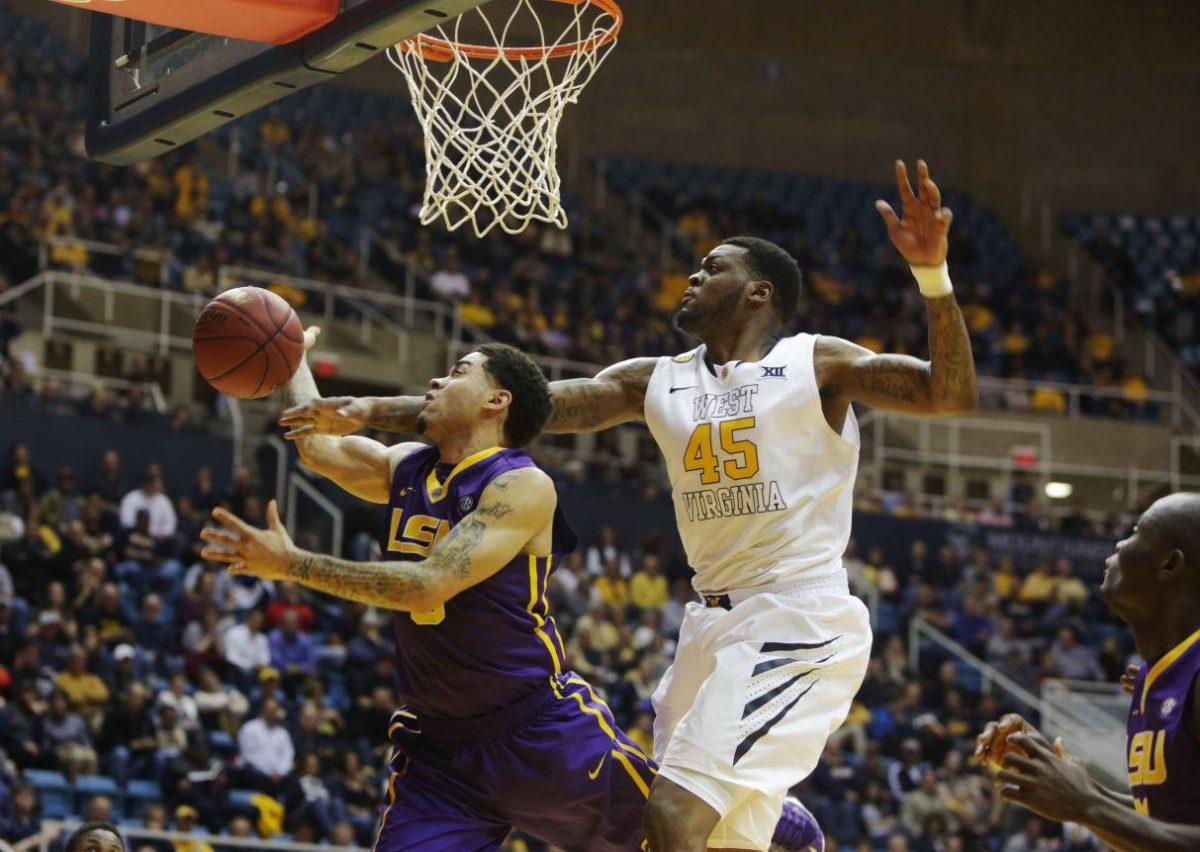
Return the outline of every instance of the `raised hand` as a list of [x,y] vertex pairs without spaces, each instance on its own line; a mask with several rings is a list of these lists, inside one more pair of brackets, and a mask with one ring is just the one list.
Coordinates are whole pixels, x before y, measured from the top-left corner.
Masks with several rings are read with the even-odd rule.
[[231,574],[254,576],[266,580],[281,580],[289,578],[289,566],[293,543],[279,516],[276,501],[271,499],[267,507],[268,530],[261,530],[251,526],[223,508],[214,508],[211,515],[223,528],[207,527],[201,531],[200,538],[207,543],[201,551],[202,558],[227,564]]
[[914,195],[904,162],[897,159],[895,166],[897,185],[902,205],[902,218],[898,217],[892,207],[885,200],[877,200],[875,206],[884,220],[891,241],[911,267],[936,267],[945,262],[948,250],[947,234],[953,217],[949,209],[941,206],[940,190],[930,177],[928,166],[924,160],[918,160],[918,193]]
[[284,437],[293,440],[313,435],[343,436],[355,433],[365,426],[371,411],[370,400],[353,397],[329,397],[319,399],[285,410],[278,419],[279,425],[290,428]]
[[1009,713],[1003,716],[997,721],[989,722],[981,734],[977,735],[974,758],[981,765],[995,768],[999,766],[1007,748],[1010,736],[1016,733],[1031,733],[1040,737],[1032,726],[1018,714]]

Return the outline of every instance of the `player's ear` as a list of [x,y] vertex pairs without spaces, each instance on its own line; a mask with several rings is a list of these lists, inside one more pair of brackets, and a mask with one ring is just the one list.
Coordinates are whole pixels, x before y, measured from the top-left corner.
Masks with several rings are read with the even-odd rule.
[[1160,579],[1173,579],[1182,573],[1186,562],[1184,553],[1178,549],[1173,549],[1168,555],[1166,560],[1160,568],[1159,573]]
[[773,293],[773,286],[769,281],[763,280],[759,280],[749,282],[749,289],[748,298],[752,304],[764,306],[770,304]]
[[491,391],[485,403],[486,407],[496,410],[501,410],[506,408],[511,404],[512,398],[511,392],[505,389],[499,388]]

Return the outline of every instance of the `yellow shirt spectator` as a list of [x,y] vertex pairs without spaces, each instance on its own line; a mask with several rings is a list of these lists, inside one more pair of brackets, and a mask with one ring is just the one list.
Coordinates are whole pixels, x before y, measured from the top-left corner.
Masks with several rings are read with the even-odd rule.
[[1101,362],[1107,362],[1113,358],[1115,343],[1111,336],[1102,332],[1096,332],[1088,335],[1085,344],[1086,351],[1092,359]]
[[626,606],[630,599],[629,584],[618,574],[605,573],[595,581],[594,587],[601,600],[611,607],[618,608]]
[[629,596],[632,603],[639,608],[661,610],[666,608],[669,598],[667,580],[656,568],[649,570],[640,570],[634,573],[629,584]]
[[1033,410],[1061,414],[1065,414],[1067,409],[1066,398],[1061,392],[1051,387],[1040,386],[1033,392],[1031,403]]
[[57,688],[61,689],[66,696],[71,707],[77,712],[89,713],[106,705],[110,699],[110,693],[104,682],[95,674],[87,671],[75,672],[68,670],[60,673],[55,682]]
[[1057,589],[1057,580],[1041,567],[1037,567],[1034,571],[1027,576],[1020,589],[1019,598],[1022,602],[1037,603],[1049,601],[1055,596]]
[[1128,377],[1123,381],[1122,386],[1124,393],[1124,397],[1126,401],[1137,404],[1145,404],[1148,400],[1149,387],[1147,382],[1140,376],[1133,375]]
[[1028,337],[1018,325],[1014,325],[1005,333],[1001,340],[1001,347],[1004,353],[1011,355],[1019,355],[1024,353],[1030,348],[1030,341]]

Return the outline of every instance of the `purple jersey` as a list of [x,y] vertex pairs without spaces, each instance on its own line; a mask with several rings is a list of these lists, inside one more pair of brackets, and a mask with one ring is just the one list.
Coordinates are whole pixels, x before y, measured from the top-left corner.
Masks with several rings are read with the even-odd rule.
[[1136,680],[1128,723],[1128,760],[1129,780],[1137,811],[1155,818],[1176,823],[1200,823],[1200,732],[1191,731],[1193,687],[1200,672],[1200,629],[1151,666],[1143,667]]
[[[437,610],[421,613],[397,612],[393,620],[397,644],[396,660],[401,698],[418,716],[434,719],[460,719],[484,716],[517,701],[563,670],[564,648],[546,599],[547,585],[557,555],[574,551],[577,538],[560,511],[555,511],[551,556],[542,557],[520,554],[491,577],[459,594]],[[488,483],[508,471],[536,466],[531,458],[521,450],[495,447],[475,453],[454,466],[439,464],[438,448],[431,446],[414,452],[397,464],[392,481],[385,529],[380,544],[385,561],[422,560],[450,529],[474,509]]]

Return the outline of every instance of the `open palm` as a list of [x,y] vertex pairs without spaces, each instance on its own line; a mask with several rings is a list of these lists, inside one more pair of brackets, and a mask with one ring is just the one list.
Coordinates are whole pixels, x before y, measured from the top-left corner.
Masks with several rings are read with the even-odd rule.
[[875,205],[884,220],[891,241],[911,267],[936,267],[945,262],[948,250],[947,234],[953,217],[950,210],[941,206],[940,190],[930,177],[928,166],[924,160],[918,160],[918,193],[914,195],[904,162],[897,159],[895,166],[897,185],[902,205],[902,218],[897,216],[893,209],[886,201],[878,200]]

